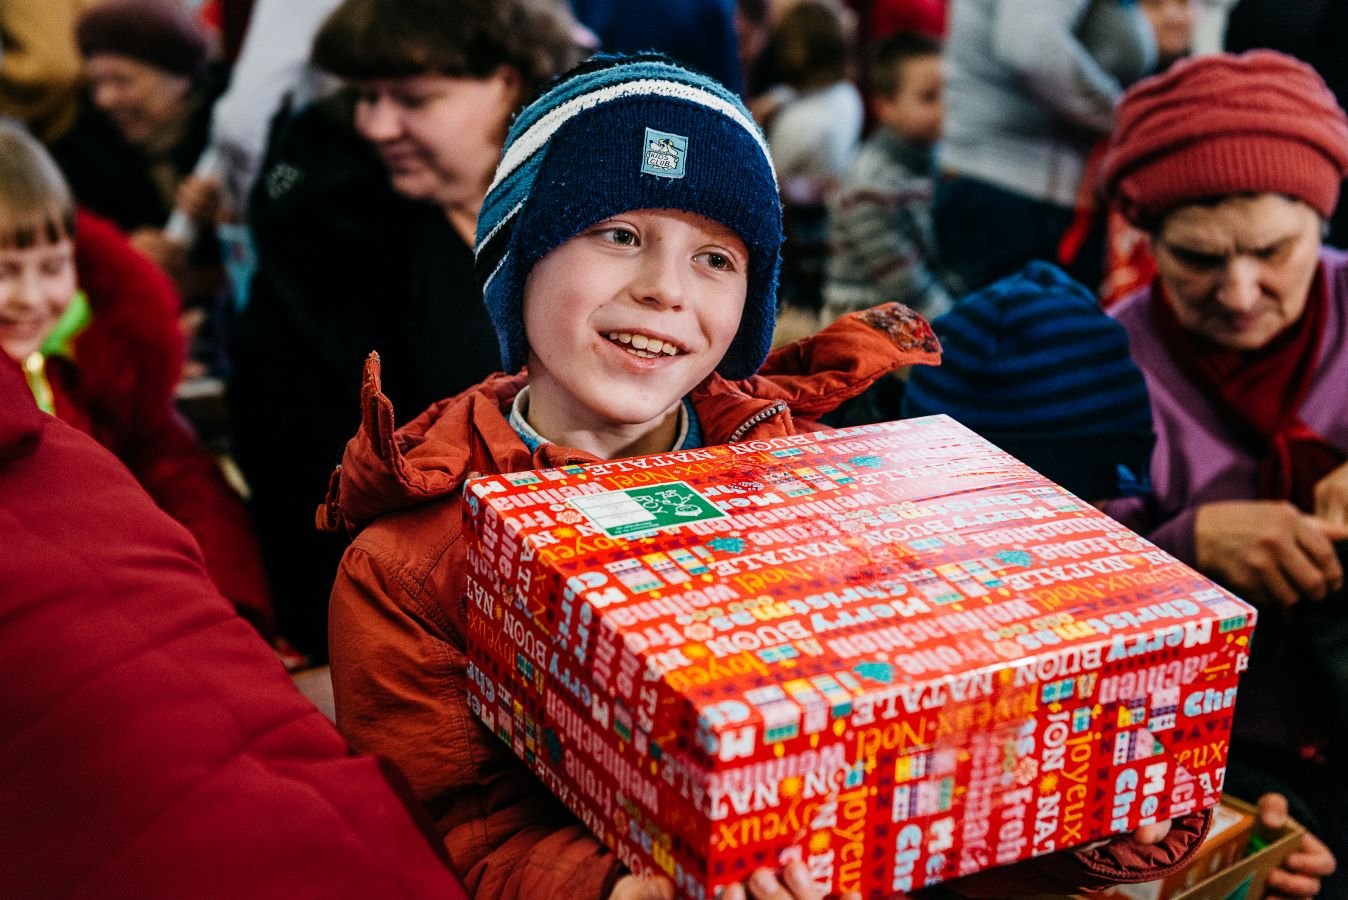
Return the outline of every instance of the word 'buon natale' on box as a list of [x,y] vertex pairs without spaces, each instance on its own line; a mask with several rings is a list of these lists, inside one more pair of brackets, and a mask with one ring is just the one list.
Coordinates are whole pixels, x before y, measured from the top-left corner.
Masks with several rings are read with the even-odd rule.
[[1256,613],[1251,607],[949,418],[939,416],[588,465],[480,478],[466,488],[470,702],[479,718],[634,872],[663,872],[689,897],[707,898],[759,867],[801,858],[823,888],[880,897],[1067,848],[1218,803],[1238,676],[1246,668]]

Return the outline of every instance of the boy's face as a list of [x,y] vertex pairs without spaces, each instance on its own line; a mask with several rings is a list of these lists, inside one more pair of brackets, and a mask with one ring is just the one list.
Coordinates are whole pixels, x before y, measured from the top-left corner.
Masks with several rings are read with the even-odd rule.
[[545,434],[584,430],[636,434],[659,425],[689,391],[711,373],[721,361],[737,333],[746,299],[749,253],[736,232],[702,215],[670,210],[641,210],[619,214],[585,230],[542,258],[529,273],[524,290],[524,322],[529,346],[530,420]]
[[904,139],[918,143],[930,144],[936,142],[941,136],[943,110],[942,97],[943,82],[940,55],[928,55],[908,59],[900,65],[897,90],[890,97],[876,96],[874,102],[877,118]]

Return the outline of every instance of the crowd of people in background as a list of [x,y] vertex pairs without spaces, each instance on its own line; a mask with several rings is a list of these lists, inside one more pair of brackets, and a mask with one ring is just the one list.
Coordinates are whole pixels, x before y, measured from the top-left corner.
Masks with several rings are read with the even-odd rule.
[[[0,852],[0,882],[36,896],[83,887],[100,896],[145,896],[149,864],[132,839],[163,840],[186,857],[228,830],[216,862],[265,896],[325,883],[324,895],[535,896],[665,897],[663,886],[636,882],[486,734],[449,739],[467,728],[460,625],[401,596],[409,573],[450,593],[462,560],[439,539],[467,472],[624,455],[732,438],[704,396],[707,386],[749,402],[748,376],[806,378],[777,368],[767,349],[803,340],[830,361],[857,354],[894,363],[826,410],[804,403],[801,422],[839,426],[947,412],[1260,608],[1259,639],[1237,710],[1228,785],[1274,821],[1290,812],[1312,832],[1269,884],[1284,897],[1348,895],[1336,865],[1348,847],[1348,255],[1348,117],[1348,3],[1225,0],[673,0],[655,7],[618,0],[5,0],[0,10],[0,513],[17,549],[0,559],[0,666],[13,686],[40,679],[0,730],[0,773],[38,772],[0,789],[0,821],[56,823],[48,790],[89,759],[30,756],[71,741],[103,754],[81,777],[124,783],[107,795],[63,785],[64,802],[114,831],[133,818],[126,842],[89,842],[58,886],[49,876],[64,848],[49,834],[23,859]],[[746,282],[742,317],[671,416],[628,442],[551,455],[544,401],[566,395],[565,332],[529,319],[536,278],[591,225],[621,213],[665,240],[710,233]],[[597,174],[626,102],[660,106],[662,95],[585,108],[589,132],[535,129],[539,120],[626,78],[624,66],[732,109],[686,127],[728,131],[739,195],[716,182],[656,205],[638,187]],[[282,671],[327,666],[331,647],[336,728],[297,696]],[[189,790],[222,799],[205,825],[172,813]],[[1174,853],[1202,827],[1183,821],[1141,842]],[[194,895],[199,870],[185,864],[150,893]],[[550,175],[521,179],[519,157],[547,151]],[[869,343],[876,329],[924,348],[906,355]],[[143,725],[135,741],[120,743],[117,715]],[[257,815],[296,825],[246,833]],[[780,895],[807,898],[789,871]]]

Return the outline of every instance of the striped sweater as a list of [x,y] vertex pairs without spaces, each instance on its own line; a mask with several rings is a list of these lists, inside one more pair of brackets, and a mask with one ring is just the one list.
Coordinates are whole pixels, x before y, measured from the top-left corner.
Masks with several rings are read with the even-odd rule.
[[900,301],[930,319],[948,310],[953,301],[943,276],[935,267],[936,257],[931,212],[934,185],[932,148],[907,142],[886,127],[881,126],[860,148],[831,209],[830,226],[831,253],[824,292],[823,321],[827,323],[848,312],[892,301]]

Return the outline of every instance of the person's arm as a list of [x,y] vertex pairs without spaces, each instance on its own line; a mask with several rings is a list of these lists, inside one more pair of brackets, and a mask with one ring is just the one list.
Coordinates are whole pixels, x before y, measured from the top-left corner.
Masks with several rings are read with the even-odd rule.
[[1195,567],[1242,597],[1255,603],[1274,602],[1288,607],[1303,599],[1318,600],[1343,586],[1344,574],[1335,552],[1334,542],[1348,540],[1348,525],[1330,523],[1304,514],[1287,501],[1217,501],[1199,506],[1194,519]]
[[241,499],[226,480],[216,461],[175,408],[175,392],[183,367],[186,346],[178,324],[179,300],[170,281],[108,222],[81,212],[77,222],[77,264],[81,283],[94,304],[94,324],[76,342],[77,365],[85,372],[92,400],[115,434],[113,450],[159,506],[191,532],[202,548],[209,574],[221,592],[262,632],[270,637],[272,626],[271,600],[255,538]]
[[428,573],[414,572],[365,534],[346,552],[334,586],[330,609],[330,654],[338,728],[356,748],[388,758],[402,770],[435,822],[455,871],[472,896],[502,900],[551,897],[604,899],[623,872],[617,861],[473,715],[468,704],[467,662],[463,639],[464,553],[455,514],[444,517],[447,527],[396,536],[398,546],[419,545],[418,535],[425,536],[428,554],[438,554]]
[[1327,523],[1348,526],[1348,463],[1344,463],[1317,482],[1314,489],[1315,517]]
[[271,600],[258,546],[243,501],[226,480],[218,464],[177,411],[169,407],[141,418],[123,460],[157,504],[190,531],[201,547],[208,572],[221,593],[264,635],[271,637],[274,627]]
[[1157,525],[1145,498],[1127,498],[1106,502],[1103,511],[1185,563],[1191,565],[1251,603],[1275,602],[1288,607],[1304,598],[1316,600],[1343,586],[1345,576],[1334,549],[1334,543],[1348,539],[1348,524],[1305,515],[1286,502],[1263,500],[1216,501],[1189,508]]
[[1107,135],[1112,126],[1113,108],[1122,91],[1121,84],[1097,64],[1072,30],[1088,5],[1089,0],[999,0],[992,22],[994,55],[1013,70],[1036,100],[1059,117],[1098,135]]
[[[1331,876],[1337,869],[1336,860],[1329,848],[1316,836],[1308,832],[1303,835],[1299,845],[1283,862],[1279,868],[1269,873],[1266,889],[1271,895],[1286,898],[1310,898],[1320,893],[1321,879]],[[1286,825],[1288,817],[1288,802],[1286,797],[1277,793],[1267,793],[1259,798],[1257,806],[1260,827],[1276,834]]]

